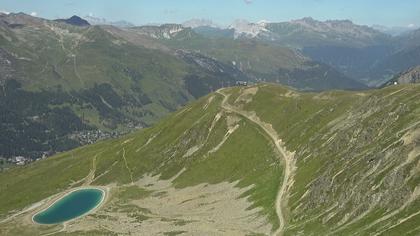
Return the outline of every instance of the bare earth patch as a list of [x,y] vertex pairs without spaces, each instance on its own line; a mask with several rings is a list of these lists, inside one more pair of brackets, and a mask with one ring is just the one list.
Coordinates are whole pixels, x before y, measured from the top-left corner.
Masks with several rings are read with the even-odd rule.
[[177,189],[172,186],[172,180],[159,180],[159,176],[146,176],[134,184],[140,189],[144,189],[151,194],[143,198],[131,200],[126,203],[131,210],[118,210],[111,202],[109,207],[103,209],[94,216],[89,216],[81,220],[76,221],[66,227],[66,232],[73,232],[95,230],[106,230],[121,234],[140,235],[160,235],[173,232],[184,232],[184,235],[231,235],[262,234],[269,234],[272,227],[268,220],[258,213],[261,209],[256,208],[251,210],[251,202],[240,196],[252,187],[240,189],[234,186],[238,183],[203,184],[192,187]]
[[257,93],[259,88],[257,87],[251,87],[249,88],[244,89],[241,91],[241,95],[235,100],[234,104],[241,103],[246,104],[252,102],[253,96]]

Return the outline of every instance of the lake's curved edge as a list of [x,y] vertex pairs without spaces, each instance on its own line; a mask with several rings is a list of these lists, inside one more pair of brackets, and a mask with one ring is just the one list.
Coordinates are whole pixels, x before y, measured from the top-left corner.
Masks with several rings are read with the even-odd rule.
[[[32,223],[39,225],[55,225],[64,224],[68,222],[76,220],[94,212],[100,207],[102,206],[108,196],[108,191],[109,191],[107,187],[97,186],[82,186],[84,187],[80,187],[65,191],[62,196],[57,197],[54,201],[46,206],[41,208],[40,210],[35,212],[31,217]],[[87,190],[89,189],[94,189],[98,190],[102,192],[102,196],[101,200],[94,208],[83,214],[79,216],[69,220],[58,223],[50,224],[40,223],[35,221],[34,218],[36,215],[45,211],[62,199],[72,193],[76,191],[83,190]]]

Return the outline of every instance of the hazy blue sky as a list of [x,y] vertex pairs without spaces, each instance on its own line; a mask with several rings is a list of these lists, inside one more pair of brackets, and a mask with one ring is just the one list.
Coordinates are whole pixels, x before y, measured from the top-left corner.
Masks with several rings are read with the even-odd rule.
[[91,15],[112,20],[126,20],[136,24],[171,22],[180,23],[192,18],[206,18],[225,25],[230,23],[235,19],[246,19],[250,21],[268,20],[273,21],[285,21],[310,16],[316,19],[349,19],[357,23],[370,25],[377,24],[392,26],[406,26],[412,24],[420,27],[420,0],[0,0],[0,11],[32,13],[45,18],[53,18],[68,17],[75,14],[81,16]]

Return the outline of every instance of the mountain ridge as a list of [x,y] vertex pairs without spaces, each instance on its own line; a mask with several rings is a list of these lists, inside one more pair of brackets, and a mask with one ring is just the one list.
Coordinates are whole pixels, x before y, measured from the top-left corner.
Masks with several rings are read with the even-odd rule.
[[[10,157],[23,155],[27,158],[40,158],[45,153],[67,150],[74,147],[83,138],[83,143],[96,141],[98,137],[104,138],[109,136],[116,130],[123,133],[134,128],[140,128],[151,125],[159,118],[178,108],[196,96],[202,96],[222,85],[221,80],[232,83],[236,80],[245,78],[235,76],[240,74],[233,69],[223,65],[226,71],[203,70],[198,64],[189,63],[174,53],[163,50],[143,47],[128,39],[123,38],[108,28],[100,26],[89,26],[81,27],[66,23],[46,20],[22,14],[11,14],[0,17],[0,39],[2,46],[0,53],[1,74],[0,83],[3,87],[0,105],[2,109],[10,111],[7,116],[2,117],[2,130],[4,141],[1,145],[2,156]],[[21,132],[15,131],[30,129],[32,133],[17,137]],[[61,124],[68,118],[75,121],[73,126]],[[92,132],[100,128],[100,133]]]
[[54,20],[57,22],[61,22],[66,23],[71,25],[80,26],[90,26],[89,22],[86,20],[78,16],[75,15],[67,19],[58,19]]

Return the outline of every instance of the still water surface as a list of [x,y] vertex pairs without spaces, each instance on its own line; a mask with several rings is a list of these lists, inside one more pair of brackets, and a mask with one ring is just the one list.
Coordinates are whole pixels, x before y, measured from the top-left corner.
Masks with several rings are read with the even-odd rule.
[[75,218],[79,217],[87,213],[93,209],[101,203],[104,197],[104,193],[102,190],[91,188],[93,189],[82,189],[74,191],[66,195],[54,203],[49,207],[45,210],[37,214],[33,217],[34,222],[41,224],[56,224],[71,220]]

